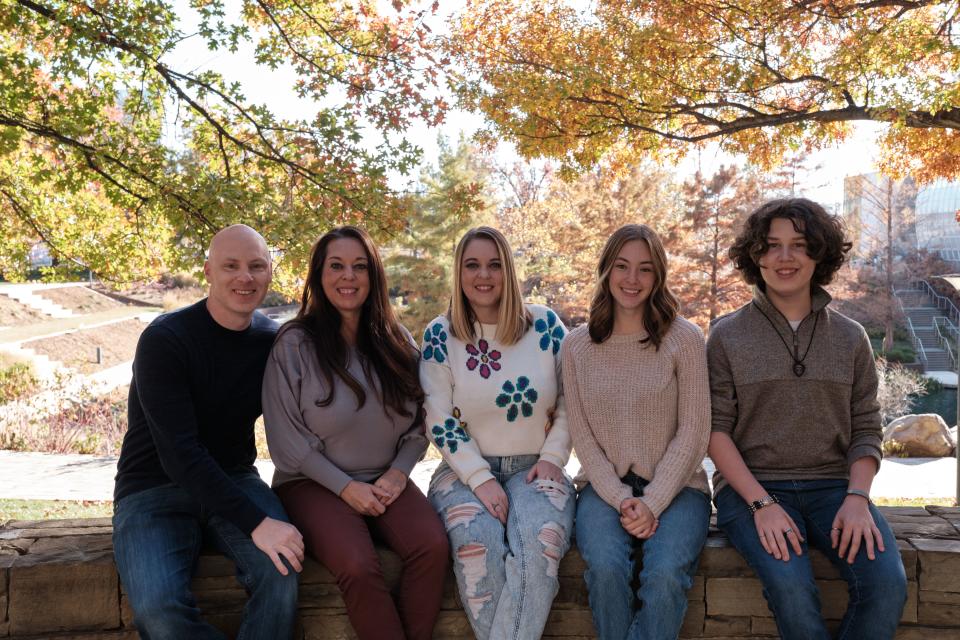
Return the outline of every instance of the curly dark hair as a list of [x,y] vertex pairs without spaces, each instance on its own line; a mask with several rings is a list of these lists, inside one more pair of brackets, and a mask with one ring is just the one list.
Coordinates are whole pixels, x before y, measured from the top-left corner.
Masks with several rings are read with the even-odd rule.
[[758,259],[770,249],[766,241],[773,218],[783,218],[791,221],[795,230],[804,235],[807,243],[807,255],[817,263],[811,283],[820,286],[830,283],[835,273],[841,268],[852,245],[845,237],[843,222],[839,217],[828,213],[820,204],[804,198],[783,198],[769,201],[762,205],[749,216],[734,243],[728,251],[728,255],[747,283],[765,288]]

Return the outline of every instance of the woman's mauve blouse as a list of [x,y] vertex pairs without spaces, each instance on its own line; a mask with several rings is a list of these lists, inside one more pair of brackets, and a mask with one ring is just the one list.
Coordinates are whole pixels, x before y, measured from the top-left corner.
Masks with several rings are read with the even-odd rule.
[[358,352],[350,348],[348,370],[361,384],[366,392],[366,402],[359,409],[356,394],[336,375],[333,401],[325,407],[318,404],[328,395],[328,388],[315,356],[315,347],[302,328],[289,328],[282,331],[271,352],[266,368],[262,393],[264,421],[269,450],[276,469],[272,483],[274,487],[294,480],[310,478],[338,495],[351,480],[371,482],[390,468],[395,468],[408,475],[427,447],[422,421],[416,419],[419,407],[412,399],[406,406],[411,415],[404,417],[383,406],[378,384],[374,385],[365,377]]

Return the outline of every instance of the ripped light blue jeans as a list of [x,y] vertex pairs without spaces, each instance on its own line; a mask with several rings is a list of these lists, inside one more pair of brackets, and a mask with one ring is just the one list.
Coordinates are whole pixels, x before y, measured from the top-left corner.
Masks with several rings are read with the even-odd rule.
[[528,485],[525,476],[538,459],[537,455],[486,457],[496,479],[502,486],[509,500],[509,511],[506,527],[490,514],[469,487],[461,482],[445,462],[440,465],[431,480],[429,498],[442,519],[449,538],[460,598],[477,640],[527,640],[541,636],[560,584],[557,575],[560,561],[568,549],[575,511],[575,492],[569,477],[561,483],[538,479]]

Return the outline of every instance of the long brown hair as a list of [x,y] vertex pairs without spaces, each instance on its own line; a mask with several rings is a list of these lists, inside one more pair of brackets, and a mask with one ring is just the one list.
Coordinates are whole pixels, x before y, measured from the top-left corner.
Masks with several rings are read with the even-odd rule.
[[496,339],[504,345],[514,344],[521,339],[531,324],[532,320],[530,312],[525,307],[511,249],[504,235],[493,227],[481,226],[468,230],[457,244],[454,257],[453,288],[448,315],[451,331],[455,337],[465,342],[475,339],[474,330],[475,315],[462,289],[461,273],[464,253],[470,242],[476,239],[485,239],[493,242],[497,249],[502,266],[503,282],[497,322]]
[[598,278],[589,313],[588,329],[593,342],[600,343],[608,339],[613,332],[615,303],[609,285],[609,277],[617,257],[625,244],[635,240],[644,240],[650,251],[655,279],[653,289],[646,300],[642,323],[648,334],[648,340],[657,350],[679,311],[679,302],[667,285],[667,257],[660,238],[648,225],[630,224],[620,228],[609,237],[601,254],[597,269]]
[[423,402],[424,394],[419,382],[418,369],[419,353],[398,321],[389,301],[385,272],[380,254],[369,235],[362,229],[352,226],[342,226],[333,229],[319,238],[312,249],[309,268],[298,313],[282,330],[294,327],[302,329],[313,343],[318,363],[329,390],[327,397],[317,402],[319,406],[328,406],[334,398],[334,375],[338,376],[356,395],[359,409],[367,398],[362,385],[347,369],[347,345],[341,334],[341,315],[325,295],[322,285],[322,272],[329,244],[336,239],[354,239],[362,245],[367,256],[370,290],[361,310],[356,347],[361,356],[365,375],[372,381],[370,369],[374,372],[380,387],[384,405],[405,417],[413,415],[404,407],[408,401]]

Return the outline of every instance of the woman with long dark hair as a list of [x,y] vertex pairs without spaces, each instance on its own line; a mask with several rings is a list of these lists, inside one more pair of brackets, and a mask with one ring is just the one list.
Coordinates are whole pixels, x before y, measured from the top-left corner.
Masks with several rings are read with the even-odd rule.
[[[576,543],[588,567],[585,576],[595,625],[602,640],[678,638],[687,605],[686,593],[692,583],[700,552],[707,536],[710,508],[707,480],[702,464],[708,443],[710,423],[709,392],[704,341],[700,328],[678,315],[679,304],[667,285],[667,258],[658,235],[648,226],[632,224],[620,228],[608,239],[597,266],[598,279],[587,324],[571,332],[563,348],[564,387],[571,434],[583,470],[578,480],[585,483],[577,501]],[[635,547],[642,547],[642,566],[635,610],[632,586]]]
[[[342,592],[351,624],[361,640],[430,638],[438,613],[449,551],[444,530],[429,502],[407,476],[427,448],[420,408],[424,396],[418,378],[419,351],[391,309],[382,260],[369,235],[359,228],[344,225],[323,235],[314,246],[298,315],[281,329],[268,362],[262,391],[267,440],[276,469],[273,484],[293,522],[303,534],[306,550],[333,573]],[[400,556],[404,564],[396,601],[386,587],[372,538],[380,539]]]

